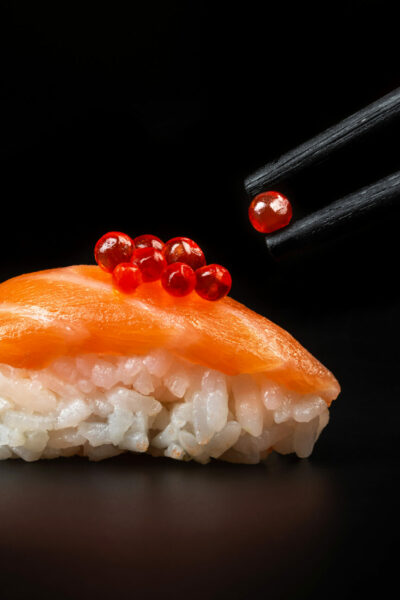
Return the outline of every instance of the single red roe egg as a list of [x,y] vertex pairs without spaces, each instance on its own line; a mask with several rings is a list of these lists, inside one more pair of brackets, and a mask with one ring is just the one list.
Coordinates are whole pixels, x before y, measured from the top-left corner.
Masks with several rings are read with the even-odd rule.
[[182,262],[176,262],[168,265],[164,270],[161,277],[161,283],[164,289],[170,294],[177,297],[185,296],[192,292],[196,283],[196,276],[194,270],[188,265]]
[[131,260],[134,249],[133,240],[126,234],[114,231],[105,234],[100,238],[96,244],[94,253],[96,262],[104,271],[112,273],[115,268],[119,263],[128,262]]
[[189,266],[194,270],[195,270],[205,265],[206,261],[203,253],[200,247],[191,239],[184,237],[176,237],[168,241],[164,246],[163,253],[167,263],[170,264],[179,262],[184,263]]
[[232,285],[232,279],[228,270],[223,266],[216,264],[211,264],[202,267],[196,271],[196,283],[195,290],[199,296],[206,300],[213,301],[219,300],[228,294]]
[[132,263],[139,268],[141,273],[143,282],[152,282],[160,279],[162,273],[167,264],[161,251],[151,246],[149,247],[141,247],[136,249],[132,258]]
[[274,191],[270,191],[258,194],[252,201],[249,208],[249,218],[251,223],[256,230],[263,233],[271,233],[288,225],[292,217],[292,207],[290,201],[283,195]]
[[161,239],[153,235],[149,234],[145,234],[137,237],[133,239],[133,242],[135,249],[152,247],[158,250],[162,250],[164,244]]
[[138,286],[142,283],[142,276],[139,268],[134,264],[124,262],[126,263],[121,263],[116,266],[113,272],[113,279],[117,287],[123,292],[128,294],[134,292]]

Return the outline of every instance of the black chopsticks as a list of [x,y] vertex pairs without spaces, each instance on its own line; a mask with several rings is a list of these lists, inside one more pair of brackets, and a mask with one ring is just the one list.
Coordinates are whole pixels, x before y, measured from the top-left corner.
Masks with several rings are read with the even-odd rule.
[[[276,258],[287,256],[302,250],[315,249],[321,243],[343,235],[353,227],[357,228],[392,206],[400,196],[400,170],[371,185],[348,195],[317,211],[266,237],[266,243],[271,255]],[[251,198],[264,191],[275,189],[278,183],[295,175],[307,167],[312,166],[327,158],[334,152],[349,145],[356,140],[400,116],[400,88],[397,89],[296,148],[258,170],[247,178],[244,184],[247,194]]]
[[352,225],[357,221],[357,229],[392,206],[400,197],[400,171],[399,171],[373,184],[332,203],[285,228],[265,238],[270,254],[275,258],[284,258],[299,252],[312,251],[321,243],[329,242],[332,238],[336,238],[352,231]]
[[314,164],[326,158],[334,152],[395,118],[400,116],[400,88],[397,89],[318,135],[272,162],[266,165],[247,178],[244,183],[247,194],[252,198],[259,193],[270,188],[284,179],[295,174],[306,167]]

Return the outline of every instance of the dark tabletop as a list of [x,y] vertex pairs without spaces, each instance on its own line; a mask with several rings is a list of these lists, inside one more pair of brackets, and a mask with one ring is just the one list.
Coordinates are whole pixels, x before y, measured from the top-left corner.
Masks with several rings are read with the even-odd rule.
[[[203,2],[137,3],[130,10],[70,3],[4,3],[0,17],[0,45],[2,65],[0,161],[2,188],[1,280],[27,271],[92,261],[92,246],[101,234],[114,228],[135,235],[152,232],[165,239],[181,234],[195,238],[205,250],[209,262],[226,264],[233,276],[232,296],[285,327],[337,376],[343,391],[331,409],[331,419],[309,460],[272,455],[263,465],[247,466],[214,462],[206,466],[144,456],[122,456],[95,464],[79,458],[39,462],[5,461],[0,463],[0,590],[6,600],[22,599],[33,593],[42,598],[184,598],[353,598],[369,591],[386,597],[397,578],[399,373],[398,210],[313,254],[275,263],[267,255],[263,237],[249,226],[243,178],[266,162],[399,86],[395,16],[384,2],[319,3],[306,8],[266,3],[225,10]],[[395,124],[281,187],[292,200],[295,219],[398,169],[399,123]]]

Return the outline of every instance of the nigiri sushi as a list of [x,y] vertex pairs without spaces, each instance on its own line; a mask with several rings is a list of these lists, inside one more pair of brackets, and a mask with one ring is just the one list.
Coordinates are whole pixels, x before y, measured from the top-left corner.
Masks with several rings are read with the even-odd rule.
[[129,451],[207,463],[212,458],[245,463],[257,463],[273,451],[283,454],[294,452],[300,457],[309,456],[319,435],[328,422],[330,404],[339,395],[340,387],[334,375],[283,329],[227,296],[218,302],[208,302],[193,292],[182,299],[170,296],[158,281],[142,284],[132,295],[122,294],[113,286],[112,276],[96,266],[80,265],[25,274],[0,284],[0,459],[19,457],[27,461],[64,456],[81,455],[98,460]]

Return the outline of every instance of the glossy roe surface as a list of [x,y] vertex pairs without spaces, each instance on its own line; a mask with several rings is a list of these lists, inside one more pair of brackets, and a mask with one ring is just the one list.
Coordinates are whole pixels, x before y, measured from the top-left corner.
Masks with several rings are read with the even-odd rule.
[[167,266],[163,272],[161,278],[161,282],[163,287],[170,295],[178,297],[186,296],[192,292],[196,283],[196,277],[192,268],[188,265],[184,263],[179,262],[177,263],[173,263]]
[[142,247],[135,250],[132,260],[132,263],[136,265],[140,269],[143,282],[151,282],[160,279],[162,273],[167,264],[161,250],[157,250],[152,246],[147,247]]
[[256,230],[263,233],[271,233],[288,225],[292,217],[292,207],[290,201],[283,195],[274,191],[269,191],[260,194],[255,197],[251,203],[249,209],[249,218],[251,223]]
[[204,299],[211,301],[215,301],[219,300],[228,294],[231,288],[232,282],[231,276],[228,270],[223,266],[216,264],[210,264],[201,268],[196,271],[196,284],[195,289],[198,295]]
[[206,262],[203,251],[201,249],[194,241],[189,238],[183,237],[175,237],[168,241],[163,248],[163,253],[168,264],[179,262],[187,264],[194,270],[204,266]]
[[115,284],[119,290],[125,293],[133,293],[142,282],[142,276],[139,268],[135,265],[131,263],[121,263],[116,266],[113,272],[113,279]]
[[133,242],[135,249],[152,247],[158,250],[162,250],[164,244],[160,238],[151,234],[144,234],[133,238]]
[[134,249],[133,240],[128,235],[121,232],[112,231],[107,233],[100,238],[96,244],[94,253],[97,264],[105,271],[111,273],[119,263],[128,262],[131,260]]

